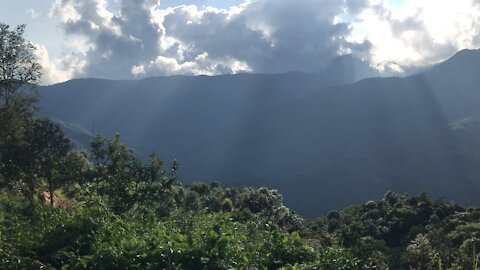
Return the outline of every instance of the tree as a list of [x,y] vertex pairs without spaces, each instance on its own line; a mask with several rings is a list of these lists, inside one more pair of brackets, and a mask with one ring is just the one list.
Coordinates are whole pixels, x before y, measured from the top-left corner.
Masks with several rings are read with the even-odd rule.
[[36,110],[35,104],[39,99],[38,91],[36,87],[41,75],[40,71],[41,67],[36,60],[34,55],[35,47],[23,37],[25,25],[18,26],[12,30],[7,24],[0,23],[0,135],[0,174],[3,174],[6,183],[9,184],[12,179],[17,177],[21,174],[19,160],[19,154],[20,146],[24,146],[24,138],[26,129],[29,127],[34,119],[34,113]]
[[[59,177],[54,177],[54,171],[59,169],[63,163],[67,162],[68,155],[72,147],[69,139],[65,137],[63,132],[58,125],[53,123],[47,119],[38,119],[33,121],[32,125],[27,131],[26,138],[29,148],[29,153],[31,156],[30,169],[33,173],[47,181],[48,190],[50,194],[50,203],[53,208],[54,202],[54,191],[60,186]],[[34,189],[34,183],[30,183],[30,191],[33,195]],[[35,181],[33,176],[29,181],[30,182]]]
[[34,53],[35,49],[34,45],[24,39],[23,35],[25,30],[25,25],[21,25],[12,30],[7,24],[0,23],[0,107],[7,108],[14,106],[19,106],[24,112],[31,108],[34,103],[38,101],[39,96],[35,86],[36,86],[41,76],[41,67],[37,61]]
[[64,134],[58,125],[45,118],[36,119],[32,118],[25,130],[21,140],[15,144],[8,144],[9,147],[4,154],[4,157],[8,162],[5,167],[4,173],[8,176],[12,177],[16,177],[21,186],[25,196],[33,202],[35,192],[42,179],[46,180],[50,194],[50,201],[53,206],[54,190],[60,186],[58,180],[62,178],[53,174],[55,170],[60,171],[60,167],[64,167],[64,163],[68,163],[69,154],[72,148],[70,141]]
[[133,151],[120,141],[120,135],[117,133],[113,139],[108,139],[98,135],[91,141],[92,153],[92,158],[95,163],[93,170],[92,178],[97,193],[107,198],[112,209],[117,212],[122,212],[132,207],[135,203],[138,195],[135,191],[137,186],[137,177],[138,168],[141,167],[141,161],[134,156]]
[[174,159],[171,165],[170,172],[171,176],[168,182],[169,186],[170,185],[178,180],[178,174],[179,164],[177,160],[175,159]]
[[91,141],[93,166],[90,179],[97,194],[106,198],[112,210],[117,213],[121,213],[130,209],[155,205],[160,204],[167,205],[165,199],[176,183],[178,172],[178,162],[174,161],[169,175],[163,167],[164,162],[154,155],[150,156],[149,162],[145,162],[135,156],[132,150],[127,147],[120,139],[118,132],[113,139],[105,138],[98,135]]

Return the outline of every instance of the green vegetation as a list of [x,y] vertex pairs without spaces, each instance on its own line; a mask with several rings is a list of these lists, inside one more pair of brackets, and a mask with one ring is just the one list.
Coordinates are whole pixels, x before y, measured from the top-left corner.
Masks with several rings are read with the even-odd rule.
[[[0,269],[473,269],[478,269],[478,249],[480,242],[480,209],[465,209],[452,203],[429,200],[424,194],[414,197],[388,192],[382,200],[369,202],[307,221],[283,205],[281,196],[276,190],[221,187],[218,183],[184,185],[179,182],[179,164],[176,160],[167,168],[162,160],[153,155],[146,161],[137,158],[131,149],[121,142],[119,134],[111,139],[98,136],[91,141],[90,154],[74,149],[59,127],[49,120],[37,117],[34,106],[39,97],[34,88],[38,75],[38,65],[33,61],[31,45],[22,38],[23,27],[11,30],[5,25],[0,25],[0,61],[11,58],[18,63],[10,72],[8,62],[1,62],[0,77],[0,233]],[[18,74],[30,74],[30,77],[16,77],[16,67],[21,69]],[[17,54],[25,56],[19,60]]]
[[[430,201],[426,196],[413,197],[388,193],[383,200],[373,201],[338,212],[333,212],[314,220],[306,221],[282,205],[282,197],[275,191],[264,189],[220,187],[217,183],[184,185],[175,180],[160,166],[161,162],[153,157],[147,164],[133,158],[128,150],[116,139],[108,140],[98,137],[93,141],[105,141],[110,153],[105,154],[103,162],[90,163],[80,158],[72,168],[77,172],[69,183],[54,191],[59,197],[58,205],[54,207],[38,198],[34,199],[33,210],[29,202],[22,199],[23,193],[3,187],[0,197],[0,269],[64,268],[71,269],[256,269],[440,269],[476,269],[478,262],[476,247],[480,242],[480,209],[464,209],[454,204]],[[37,178],[38,182],[48,187],[46,179]]]

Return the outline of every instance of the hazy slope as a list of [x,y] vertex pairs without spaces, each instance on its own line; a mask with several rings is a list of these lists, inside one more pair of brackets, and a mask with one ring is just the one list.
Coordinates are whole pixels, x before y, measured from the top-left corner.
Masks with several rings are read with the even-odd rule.
[[294,73],[275,75],[244,75],[209,77],[179,77],[157,78],[134,81],[77,80],[41,89],[44,97],[42,106],[46,115],[107,135],[119,131],[130,145],[145,155],[153,150],[166,159],[179,158],[182,166],[182,175],[185,181],[202,180],[217,180],[223,183],[242,185],[264,185],[280,189],[288,205],[304,214],[314,214],[383,195],[389,189],[399,192],[428,192],[433,196],[456,200],[467,204],[480,203],[480,192],[471,179],[476,162],[460,151],[462,147],[458,134],[452,131],[450,124],[480,112],[480,75],[480,53],[476,51],[463,51],[424,74],[403,78],[378,78],[322,89],[326,86],[352,82],[357,78],[349,68],[356,65],[349,58],[339,59],[325,72],[313,75]]
[[[480,113],[480,76],[480,55],[478,51],[462,51],[446,62],[423,74],[404,78],[385,78],[367,79],[354,84],[332,87],[274,109],[257,116],[256,121],[251,121],[241,129],[257,131],[231,143],[237,146],[231,149],[237,156],[226,168],[220,179],[234,171],[242,171],[237,180],[242,183],[247,179],[260,184],[277,187],[283,192],[289,205],[306,213],[335,208],[373,197],[378,197],[390,188],[398,192],[417,192],[425,191],[436,197],[451,199],[468,204],[478,204],[480,200],[480,188],[471,182],[477,172],[471,170],[480,166],[478,162],[460,151],[463,144],[472,142],[460,141],[458,134],[449,130],[449,124],[470,115]],[[478,144],[480,137],[470,137]]]
[[326,86],[350,82],[366,76],[375,74],[366,64],[348,56],[336,58],[325,71],[315,74],[290,73],[278,75],[246,74],[209,77],[205,76],[193,77],[180,76],[151,78],[138,81],[112,81],[96,79],[74,80],[40,89],[44,98],[41,105],[44,115],[83,127],[90,132],[111,136],[116,132],[120,132],[125,140],[134,148],[145,156],[154,151],[166,159],[179,158],[183,161],[184,175],[189,179],[196,176],[201,177],[196,171],[190,168],[189,156],[193,153],[209,151],[212,144],[217,144],[227,140],[226,135],[231,133],[238,125],[256,113],[310,94]]

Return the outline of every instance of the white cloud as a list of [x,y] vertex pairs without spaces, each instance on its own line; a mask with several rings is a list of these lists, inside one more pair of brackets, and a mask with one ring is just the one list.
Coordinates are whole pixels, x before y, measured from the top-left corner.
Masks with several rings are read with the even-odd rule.
[[416,66],[430,65],[444,60],[459,50],[467,48],[476,48],[480,45],[478,40],[480,27],[479,21],[480,17],[480,6],[476,1],[468,0],[458,0],[454,1],[446,0],[405,0],[401,8],[395,9],[390,9],[384,4],[365,9],[355,20],[352,24],[353,33],[348,38],[352,40],[369,40],[372,45],[369,56],[372,64],[380,68],[391,66],[397,68],[401,66],[409,67]]
[[[344,39],[349,32],[348,25],[336,19],[337,15],[345,12],[347,6],[342,1],[332,0],[303,0],[293,6],[290,0],[265,0],[247,1],[240,5],[224,9],[210,7],[182,6],[161,10],[156,0],[123,0],[118,2],[119,12],[107,10],[107,0],[56,0],[52,7],[51,14],[60,18],[65,33],[72,36],[83,36],[87,41],[85,63],[82,68],[77,70],[74,76],[98,76],[116,79],[143,76],[177,74],[212,74],[243,72],[247,71],[275,73],[295,70],[304,71],[315,71],[320,69],[338,53],[340,47],[346,48],[350,51],[365,49]],[[362,1],[348,0],[353,10],[363,6]]]
[[43,45],[35,44],[36,49],[35,53],[39,63],[42,67],[43,74],[41,80],[43,84],[51,84],[61,82],[73,78],[77,71],[82,69],[85,64],[85,60],[78,59],[80,58],[74,54],[72,54],[65,56],[61,59],[51,59],[46,48]]
[[[225,9],[187,5],[161,9],[158,0],[119,0],[114,7],[105,0],[56,0],[51,9],[51,15],[59,18],[66,34],[84,40],[72,47],[77,63],[82,63],[61,76],[87,76],[120,79],[159,75],[182,74],[213,74],[246,72],[278,73],[295,70],[309,72],[317,71],[339,54],[352,53],[369,60],[372,66],[395,71],[440,62],[462,48],[474,48],[480,45],[479,30],[480,9],[478,0],[405,0],[403,5],[392,7],[387,0],[249,0],[240,5]],[[57,65],[66,61],[48,61],[53,79],[58,77],[62,68],[52,68]]]
[[131,71],[132,75],[137,76],[145,74],[145,69],[144,65],[133,65]]
[[73,5],[68,5],[60,3],[62,2],[56,1],[54,4],[50,13],[50,16],[55,16],[59,18],[64,23],[72,21],[75,22],[79,21],[81,18],[81,16],[77,11]]

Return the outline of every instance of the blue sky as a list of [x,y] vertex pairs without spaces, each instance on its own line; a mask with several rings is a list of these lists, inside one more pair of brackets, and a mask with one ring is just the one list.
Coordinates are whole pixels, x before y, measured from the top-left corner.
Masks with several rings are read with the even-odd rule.
[[240,0],[164,0],[159,4],[162,6],[175,6],[185,4],[192,4],[200,6],[213,6],[221,8],[226,8],[235,5],[241,4],[244,1]]
[[[275,73],[293,71],[314,72],[320,69],[333,58],[341,54],[352,54],[368,62],[373,67],[379,70],[401,72],[408,68],[425,66],[443,61],[457,51],[466,48],[474,49],[480,47],[480,3],[476,0],[261,0],[251,0],[249,4],[240,6],[244,0],[161,0],[159,7],[156,0],[23,0],[11,1],[0,10],[1,21],[10,25],[27,24],[26,37],[38,46],[37,53],[45,72],[44,83],[64,81],[71,78],[96,76],[110,79],[138,78],[160,75],[184,74],[191,75],[205,74],[210,75],[241,72],[260,72]],[[196,5],[196,8],[184,7],[166,11],[166,7],[176,7],[183,5]],[[118,5],[126,7],[124,14],[118,12]],[[206,6],[219,8],[213,11]]]
[[392,7],[399,9],[401,8],[403,4],[403,0],[390,0],[389,3]]

